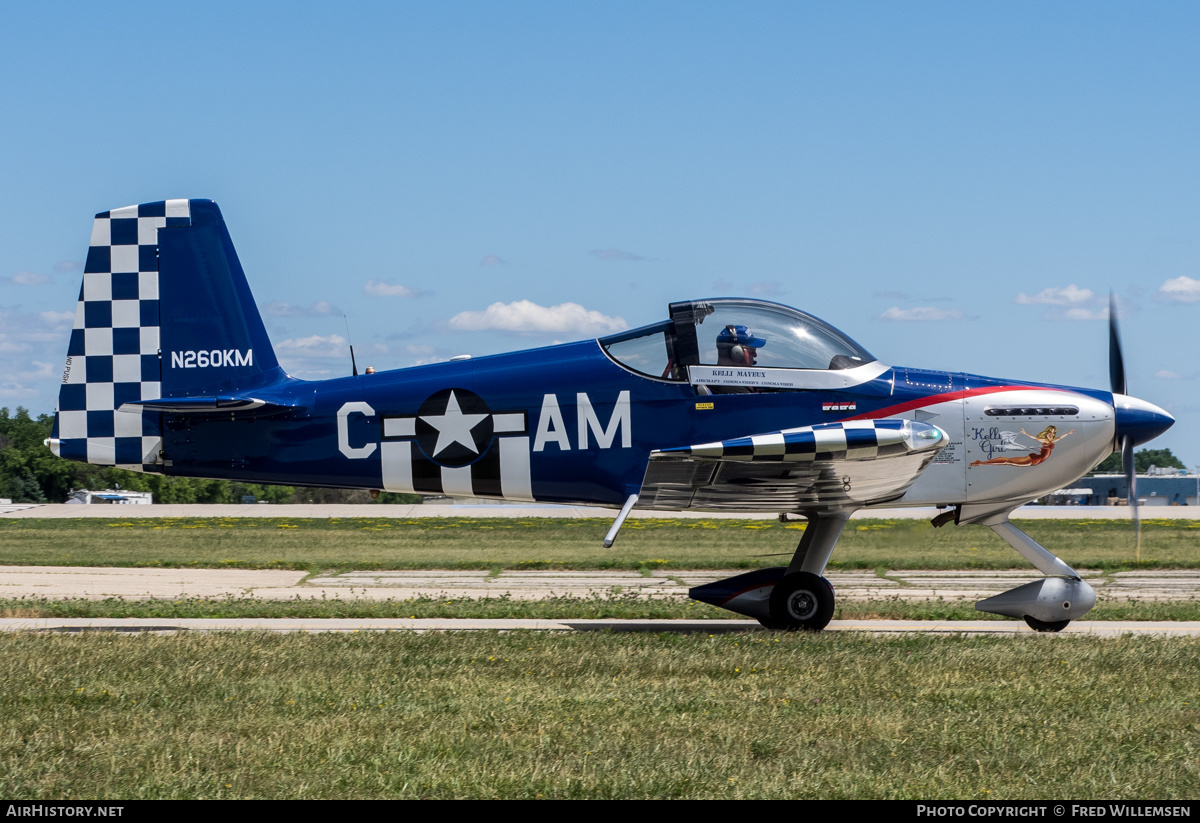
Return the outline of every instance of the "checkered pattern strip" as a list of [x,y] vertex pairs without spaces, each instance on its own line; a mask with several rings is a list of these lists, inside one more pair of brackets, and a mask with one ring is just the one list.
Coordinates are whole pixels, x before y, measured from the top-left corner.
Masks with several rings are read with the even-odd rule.
[[120,410],[124,403],[160,398],[158,228],[191,225],[189,201],[181,198],[127,207],[97,214],[95,218],[59,396],[58,425],[59,454],[65,458],[135,470],[155,470],[161,446],[157,413]]
[[910,452],[906,440],[911,421],[899,419],[836,422],[698,445],[660,450],[662,456],[688,456],[699,459],[752,462],[804,462],[838,460],[868,460]]

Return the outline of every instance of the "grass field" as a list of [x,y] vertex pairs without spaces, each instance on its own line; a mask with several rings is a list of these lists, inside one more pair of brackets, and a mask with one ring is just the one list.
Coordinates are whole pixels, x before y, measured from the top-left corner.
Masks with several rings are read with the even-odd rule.
[[625,798],[657,797],[726,798],[1195,799],[1200,782],[1200,641],[1045,637],[985,638],[753,635],[472,634],[430,635],[0,636],[0,796],[12,798],[353,798],[384,797]]
[[[1200,640],[1025,636],[1004,638],[789,635],[757,631],[732,634],[507,633],[129,636],[98,633],[0,635],[0,794],[12,798],[631,798],[1194,799],[1200,786]],[[387,568],[741,568],[781,564],[801,533],[796,524],[716,520],[632,521],[612,551],[599,546],[608,521],[517,520],[257,520],[37,521],[0,519],[0,564],[286,567],[308,570]],[[425,598],[393,602],[208,600],[150,601],[0,601],[4,616],[110,616],[729,617],[706,605],[617,596],[526,601]],[[910,521],[854,521],[835,553],[835,568],[1027,568],[1020,557],[983,527],[933,529]],[[1031,521],[1021,526],[1076,566],[1114,570],[1133,568],[1128,523]],[[1142,567],[1197,568],[1197,524],[1164,520],[1147,524]],[[982,618],[969,603],[840,603],[837,617]],[[1197,604],[1100,604],[1091,616],[1100,619],[1199,619]]]
[[[320,570],[339,569],[526,569],[749,568],[785,564],[803,532],[804,524],[720,519],[638,519],[627,521],[614,548],[604,549],[601,541],[611,522],[603,519],[319,519],[217,518],[104,520],[90,519],[32,520],[0,518],[0,563],[26,565],[239,567]],[[862,520],[849,523],[830,562],[831,569],[1026,569],[1030,565],[985,526],[933,528],[921,520]],[[1144,520],[1141,564],[1135,563],[1132,525],[1124,521],[1033,521],[1019,521],[1017,525],[1073,567],[1093,569],[1200,568],[1200,521]]]

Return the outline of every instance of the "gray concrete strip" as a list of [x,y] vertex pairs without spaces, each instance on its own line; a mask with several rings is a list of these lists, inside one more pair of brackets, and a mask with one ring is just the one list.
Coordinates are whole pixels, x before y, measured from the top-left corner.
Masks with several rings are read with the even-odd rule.
[[0,598],[79,598],[96,600],[116,597],[130,599],[165,599],[182,597],[211,598],[251,596],[257,588],[287,589],[293,597],[302,590],[298,587],[306,572],[280,570],[85,567],[24,566],[0,566]]
[[[537,600],[555,596],[590,598],[616,596],[684,600],[690,587],[738,575],[741,570],[655,571],[647,576],[635,571],[506,571],[496,574],[486,571],[355,571],[306,577],[305,572],[285,570],[23,566],[0,566],[0,598],[101,599],[253,598],[263,600],[310,599],[396,601],[421,598],[485,598],[506,597],[516,600]],[[840,600],[898,599],[906,601],[978,600],[1039,577],[1032,571],[887,571],[884,578],[869,572],[831,572],[828,576]],[[1107,575],[1092,571],[1083,573],[1104,599],[1163,601],[1200,600],[1200,570],[1161,572],[1125,572]]]
[[[509,631],[576,632],[584,631],[693,633],[766,632],[751,620],[611,620],[596,619],[564,620],[504,619],[365,619],[343,618],[309,619],[285,618],[260,619],[78,618],[4,618],[0,620],[0,632],[84,633],[105,632],[132,634],[158,634],[231,632],[312,633]],[[1200,623],[1079,621],[1057,634],[1039,634],[1018,621],[874,621],[833,621],[826,631],[883,634],[993,635],[1022,635],[1065,638],[1084,636],[1113,637],[1129,636],[1200,637]]]
[[[77,504],[19,504],[0,510],[0,517],[20,519],[101,518],[233,518],[260,517],[303,519],[347,519],[358,518],[405,519],[450,517],[501,518],[596,518],[612,520],[617,511],[610,508],[545,504],[512,505],[504,504],[366,504],[359,505],[309,504],[266,505],[212,504],[91,505]],[[1128,507],[1080,506],[1030,506],[1019,507],[1011,516],[1015,519],[1131,520],[1133,515]],[[735,512],[730,513],[650,511],[631,512],[631,518],[776,520],[777,513]],[[851,519],[929,520],[942,512],[934,508],[865,509],[855,512]],[[1142,507],[1141,515],[1144,520],[1200,520],[1200,508],[1181,506]]]

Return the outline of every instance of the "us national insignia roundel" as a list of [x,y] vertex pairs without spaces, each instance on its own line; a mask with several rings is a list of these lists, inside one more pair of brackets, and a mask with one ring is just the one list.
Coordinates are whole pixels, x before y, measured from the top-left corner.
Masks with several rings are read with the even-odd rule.
[[416,418],[416,429],[417,442],[425,456],[443,466],[459,467],[473,462],[481,457],[491,444],[493,425],[491,410],[479,395],[464,389],[445,389],[432,395],[421,405]]
[[437,391],[423,402],[415,415],[384,415],[382,421],[381,462],[382,486],[385,490],[459,496],[494,497],[517,500],[532,500],[530,469],[530,442],[528,434],[528,416],[526,410],[493,412],[483,398],[470,390],[456,387]]

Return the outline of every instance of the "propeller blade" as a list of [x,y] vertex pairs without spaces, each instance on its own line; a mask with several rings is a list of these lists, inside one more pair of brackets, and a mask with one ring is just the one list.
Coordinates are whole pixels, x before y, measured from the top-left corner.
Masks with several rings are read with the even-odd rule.
[[1136,539],[1136,562],[1140,564],[1141,531],[1137,493],[1135,464],[1132,438],[1126,437],[1122,440],[1121,449],[1123,470],[1128,488],[1129,502],[1132,507]]
[[1128,394],[1124,365],[1119,336],[1116,306],[1114,293],[1110,292],[1109,321],[1109,365],[1111,389],[1113,393],[1124,395]]

